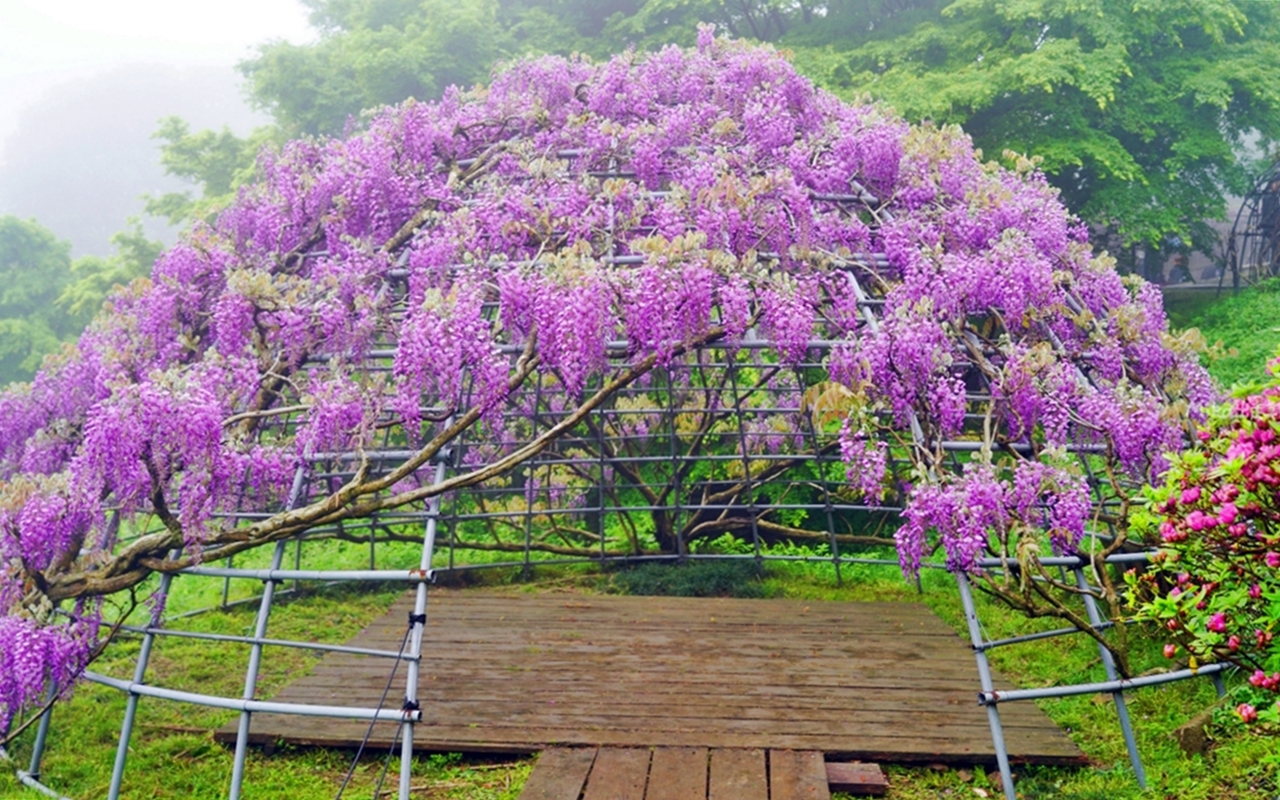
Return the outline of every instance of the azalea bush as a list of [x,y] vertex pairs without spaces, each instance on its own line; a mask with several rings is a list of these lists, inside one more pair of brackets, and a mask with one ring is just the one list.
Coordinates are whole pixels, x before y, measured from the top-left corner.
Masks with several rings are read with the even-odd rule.
[[[508,485],[517,495],[500,511],[530,519],[544,496],[585,507],[591,481],[622,474],[652,511],[629,546],[674,552],[692,537],[768,529],[777,537],[804,537],[804,520],[769,514],[772,456],[795,468],[803,451],[842,454],[846,498],[905,507],[896,541],[907,573],[940,547],[950,568],[980,577],[989,590],[1029,613],[1062,616],[1094,634],[1056,572],[1039,568],[1038,553],[1076,551],[1092,523],[1112,532],[1090,555],[1097,560],[1132,543],[1125,523],[1136,485],[1158,475],[1213,392],[1191,341],[1168,336],[1158,289],[1117,275],[1110,260],[1089,251],[1086,230],[1026,159],[987,162],[958,128],[911,127],[879,107],[848,105],[810,86],[775,51],[718,39],[704,29],[696,49],[622,55],[601,64],[552,57],[512,64],[487,87],[385,109],[345,139],[303,139],[260,155],[259,176],[213,224],[196,224],[156,263],[153,275],[115,293],[78,344],[48,361],[35,379],[0,396],[0,732],[52,682],[64,688],[100,645],[103,599],[136,593],[150,575],[425,502],[464,489]],[[710,452],[732,432],[742,458],[653,478],[633,465],[647,448]],[[627,444],[590,450],[600,472],[513,474],[544,452],[587,448],[617,436]],[[284,508],[299,466],[339,463],[329,478]],[[655,433],[648,425],[674,395],[701,408]],[[789,395],[798,413],[776,413],[750,395],[763,387]],[[569,552],[603,545],[582,528],[556,532]],[[1019,566],[996,575],[976,567],[984,553]],[[446,479],[436,480],[434,462],[463,441]],[[493,531],[462,543],[500,549],[510,544]],[[688,487],[682,527],[663,514]],[[1099,595],[1116,609],[1117,594],[1105,568]]]
[[1137,523],[1157,533],[1162,546],[1154,568],[1144,574],[1131,573],[1130,582],[1141,616],[1161,624],[1168,639],[1164,655],[1197,663],[1229,661],[1244,669],[1249,684],[1241,689],[1237,712],[1245,722],[1263,722],[1274,733],[1280,733],[1280,574],[1280,361],[1279,357],[1268,365],[1269,380],[1260,390],[1213,409],[1198,436],[1196,446],[1174,457],[1162,485],[1150,492],[1150,508],[1137,515]]

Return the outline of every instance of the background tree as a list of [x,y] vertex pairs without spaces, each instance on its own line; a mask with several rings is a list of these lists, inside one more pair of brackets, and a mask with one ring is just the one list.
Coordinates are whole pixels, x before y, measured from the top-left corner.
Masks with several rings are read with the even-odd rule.
[[[1217,236],[1205,222],[1226,217],[1225,195],[1244,191],[1252,164],[1249,154],[1269,151],[1280,131],[1280,6],[1262,2],[1126,2],[1099,0],[1073,3],[960,0],[950,3],[862,3],[880,7],[880,18],[892,23],[846,39],[851,26],[811,25],[791,36],[799,67],[814,79],[846,95],[866,93],[886,101],[910,119],[962,124],[989,156],[1010,149],[1037,157],[1068,205],[1095,228],[1095,237],[1135,268],[1137,249],[1145,250],[1147,273],[1159,267],[1168,249],[1187,248],[1210,252]],[[895,14],[887,13],[898,6],[913,6]]]
[[55,351],[61,343],[74,338],[84,326],[88,316],[65,313],[54,303],[71,281],[70,243],[56,238],[53,233],[32,220],[25,221],[13,216],[0,216],[0,358],[0,383],[30,379],[46,354]]
[[691,44],[699,23],[712,22],[734,36],[777,42],[790,49],[801,72],[845,97],[869,95],[890,104],[910,120],[962,124],[991,158],[1010,150],[1036,157],[1069,206],[1093,226],[1096,242],[1115,251],[1123,266],[1154,274],[1170,250],[1211,252],[1218,238],[1207,222],[1226,217],[1226,195],[1244,190],[1256,157],[1267,154],[1280,133],[1280,6],[1252,0],[1140,3],[1094,0],[1079,3],[915,0],[742,0],[615,0],[600,4],[573,0],[469,0],[457,4],[412,0],[307,0],[322,36],[315,45],[269,44],[243,66],[253,99],[291,133],[339,133],[361,110],[403,100],[435,98],[449,82],[467,86],[484,77],[494,60],[518,54],[579,51],[598,56],[634,45],[646,50],[666,43]]
[[254,103],[270,113],[289,134],[337,134],[363,109],[376,108],[412,97],[424,100],[437,98],[448,85],[470,86],[486,78],[493,63],[511,50],[512,32],[499,24],[497,0],[303,0],[312,10],[311,21],[322,32],[318,42],[304,46],[279,41],[262,46],[257,57],[241,65]]
[[[227,126],[218,131],[206,129],[193,134],[185,120],[177,116],[170,116],[160,120],[160,126],[152,138],[163,141],[160,160],[166,174],[182,179],[201,188],[201,195],[196,199],[189,190],[146,196],[146,212],[151,215],[167,218],[172,225],[199,217],[211,219],[213,214],[232,200],[237,187],[253,176],[255,158],[264,144],[281,141],[281,130],[275,126],[259,127],[246,137],[238,137]],[[116,236],[128,240],[130,234],[125,232]]]
[[163,242],[147,238],[140,219],[132,218],[129,228],[112,236],[110,241],[117,247],[117,253],[107,257],[91,255],[76,260],[70,265],[71,279],[57,299],[57,305],[81,327],[96,314],[110,293],[118,287],[130,284],[133,280],[150,275],[152,267],[164,248]]

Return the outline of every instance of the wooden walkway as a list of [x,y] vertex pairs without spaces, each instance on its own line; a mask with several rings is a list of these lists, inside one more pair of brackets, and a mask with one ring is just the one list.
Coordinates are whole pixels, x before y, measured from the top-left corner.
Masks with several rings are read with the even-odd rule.
[[520,800],[830,800],[829,783],[822,752],[801,752],[782,750],[765,751],[757,749],[657,748],[554,748],[543,751],[520,796]]
[[[869,761],[900,762],[995,763],[985,713],[976,703],[978,680],[971,650],[922,604],[854,603],[569,595],[491,595],[433,589],[429,605],[419,692],[424,721],[415,728],[415,747],[428,751],[533,753],[555,745],[788,749]],[[333,653],[275,697],[278,701],[374,707],[383,691],[391,660]],[[1016,703],[1000,707],[1007,743],[1015,762],[1082,765],[1084,757],[1066,735],[1032,704]],[[365,734],[367,722],[257,714],[251,724],[253,742],[355,747]],[[406,628],[409,596],[351,641],[350,645],[397,651]],[[370,741],[385,751],[396,726],[379,722]],[[403,697],[405,667],[401,666],[387,702],[397,708]],[[215,733],[220,742],[235,741],[235,722]],[[1013,688],[998,675],[996,688]]]

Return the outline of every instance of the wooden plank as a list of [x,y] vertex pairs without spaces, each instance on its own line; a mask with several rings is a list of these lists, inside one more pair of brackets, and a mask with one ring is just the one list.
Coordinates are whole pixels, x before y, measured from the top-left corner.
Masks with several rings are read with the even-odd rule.
[[[562,745],[639,747],[670,746],[819,750],[848,759],[989,764],[994,758],[985,715],[973,700],[977,680],[972,654],[960,638],[924,606],[904,603],[834,603],[691,598],[484,594],[433,590],[418,693],[425,718],[415,731],[415,746],[422,750],[528,753]],[[279,701],[372,708],[378,704],[392,660],[331,652],[311,672],[275,694]],[[1001,711],[1011,755],[1019,763],[1080,764],[1083,754],[1034,704],[1010,704]],[[365,723],[255,714],[253,741],[354,747],[364,734]],[[402,639],[409,595],[351,641],[351,645],[396,651]],[[375,725],[372,742],[387,746],[395,732],[395,725]],[[216,732],[218,741],[234,740],[234,725]],[[391,687],[394,696],[404,693],[404,669]],[[997,677],[997,689],[1010,686]]]
[[877,796],[886,794],[888,789],[887,779],[878,764],[859,762],[827,762],[825,765],[829,790],[856,794]]
[[[796,726],[764,726],[764,731],[740,726],[725,730],[716,726],[682,727],[657,717],[645,724],[627,724],[625,720],[601,724],[598,719],[568,716],[555,722],[541,718],[520,717],[507,720],[487,719],[469,724],[419,725],[414,741],[425,749],[452,751],[471,749],[467,743],[507,742],[504,751],[525,752],[556,744],[647,745],[657,740],[671,744],[731,747],[758,747],[763,745],[804,749],[819,749],[851,758],[922,761],[990,761],[993,755],[981,729],[918,731],[916,736],[908,729],[873,734],[856,726],[846,729],[818,729],[818,733],[787,732]],[[255,716],[255,734],[269,729],[287,731],[291,741],[309,744],[331,744],[345,740],[358,742],[365,729],[363,723],[315,721]],[[1011,745],[1038,753],[1033,763],[1080,764],[1078,750],[1057,747],[1060,742],[1008,732]],[[389,742],[395,730],[392,725],[377,725],[372,740]],[[222,731],[217,738],[223,741],[234,741],[234,732]]]
[[822,752],[813,751],[771,750],[769,754],[770,782],[770,800],[831,800]]
[[544,750],[522,790],[519,800],[579,800],[597,752],[595,748],[553,748]]
[[711,750],[708,795],[708,800],[769,800],[765,752],[761,749],[736,749],[718,748]]
[[582,800],[644,800],[649,768],[651,752],[649,748],[625,748],[603,747],[598,752]]
[[645,800],[706,800],[708,749],[701,747],[657,747],[653,752]]

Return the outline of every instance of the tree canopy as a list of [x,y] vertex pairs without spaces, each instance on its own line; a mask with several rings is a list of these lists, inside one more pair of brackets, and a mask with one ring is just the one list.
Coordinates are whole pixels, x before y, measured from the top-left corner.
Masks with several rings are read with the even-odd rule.
[[910,29],[888,37],[870,37],[850,47],[838,37],[813,29],[796,38],[799,65],[821,83],[847,93],[865,92],[886,101],[910,119],[961,124],[992,157],[1009,149],[1036,157],[1069,206],[1106,235],[1105,243],[1122,248],[1136,244],[1155,251],[1191,248],[1210,251],[1217,239],[1205,222],[1225,217],[1225,194],[1244,192],[1253,164],[1250,153],[1268,153],[1280,136],[1280,13],[1273,2],[1126,2],[1099,0],[1075,3],[957,0],[930,14],[916,14]]
[[434,99],[449,83],[467,87],[483,79],[495,61],[522,54],[583,52],[598,57],[627,48],[693,43],[698,24],[711,22],[732,35],[786,46],[801,73],[848,98],[867,96],[886,102],[912,122],[960,123],[990,158],[1010,151],[1036,158],[1068,205],[1092,226],[1095,241],[1114,250],[1124,266],[1134,267],[1140,249],[1150,270],[1172,250],[1212,252],[1217,236],[1205,222],[1225,217],[1227,194],[1243,192],[1257,156],[1268,154],[1280,133],[1280,6],[1256,0],[1157,2],[1005,2],[994,0],[743,0],[617,0],[597,4],[580,0],[307,0],[321,39],[313,45],[267,44],[243,66],[254,102],[269,110],[289,133],[338,134],[364,110],[415,98]]
[[70,243],[58,240],[53,233],[32,220],[22,220],[12,216],[0,216],[0,385],[31,378],[44,357],[78,334],[96,307],[87,314],[66,314],[55,303],[72,280]]

